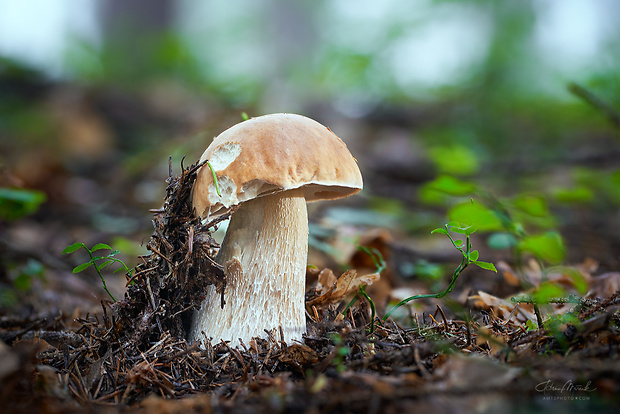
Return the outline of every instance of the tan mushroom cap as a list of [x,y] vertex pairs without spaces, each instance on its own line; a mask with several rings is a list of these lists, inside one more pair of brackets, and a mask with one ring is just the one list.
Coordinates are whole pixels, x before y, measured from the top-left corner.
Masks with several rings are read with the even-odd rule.
[[246,120],[228,129],[215,138],[203,154],[200,161],[208,160],[216,175],[221,197],[217,192],[210,168],[206,164],[198,171],[193,194],[193,205],[197,214],[202,217],[222,214],[233,206],[255,198],[281,191],[303,189],[307,201],[342,198],[359,192],[363,187],[361,174],[356,161],[348,150],[345,143],[326,127],[308,117],[292,114],[272,114]]

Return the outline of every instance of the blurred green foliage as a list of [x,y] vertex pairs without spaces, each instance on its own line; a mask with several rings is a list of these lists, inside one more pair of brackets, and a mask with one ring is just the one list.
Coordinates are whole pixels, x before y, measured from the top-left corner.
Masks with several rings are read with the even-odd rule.
[[23,263],[17,263],[11,262],[7,264],[6,269],[9,284],[0,284],[0,307],[9,307],[15,305],[19,300],[21,294],[30,291],[33,287],[33,283],[35,279],[39,279],[44,280],[45,272],[45,268],[42,263],[31,258]]
[[559,233],[553,231],[530,236],[526,236],[519,242],[517,246],[520,251],[529,252],[548,263],[555,264],[561,263],[564,260],[566,252],[562,238]]
[[479,159],[472,149],[464,145],[458,144],[452,144],[448,146],[438,146],[432,147],[429,151],[430,159],[436,164],[437,168],[440,173],[461,175],[468,175],[475,174],[479,168]]
[[15,220],[33,213],[37,211],[41,205],[47,198],[44,192],[33,190],[14,188],[0,188],[0,219],[7,220]]

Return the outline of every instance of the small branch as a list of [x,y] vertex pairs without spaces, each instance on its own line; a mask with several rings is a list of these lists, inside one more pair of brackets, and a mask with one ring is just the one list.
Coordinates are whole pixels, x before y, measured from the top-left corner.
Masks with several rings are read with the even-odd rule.
[[168,258],[163,254],[156,248],[151,244],[153,243],[148,243],[146,248],[156,254],[162,258],[172,266],[174,266],[170,259]]
[[612,123],[615,127],[620,128],[620,113],[608,103],[604,101],[592,92],[580,85],[575,83],[570,83],[567,88],[572,93],[582,99],[590,105],[605,115]]

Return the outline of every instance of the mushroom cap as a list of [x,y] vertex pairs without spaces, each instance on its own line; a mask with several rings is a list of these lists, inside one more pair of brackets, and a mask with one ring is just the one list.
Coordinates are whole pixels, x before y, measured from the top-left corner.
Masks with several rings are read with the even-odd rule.
[[302,189],[307,201],[342,198],[359,192],[363,187],[361,174],[356,161],[347,149],[346,144],[328,128],[309,118],[299,115],[282,113],[267,115],[246,120],[229,128],[216,137],[203,154],[200,161],[208,160],[216,175],[221,197],[217,192],[211,169],[206,164],[198,170],[193,192],[193,205],[197,216],[204,217],[222,214],[233,206],[258,197],[281,191]]

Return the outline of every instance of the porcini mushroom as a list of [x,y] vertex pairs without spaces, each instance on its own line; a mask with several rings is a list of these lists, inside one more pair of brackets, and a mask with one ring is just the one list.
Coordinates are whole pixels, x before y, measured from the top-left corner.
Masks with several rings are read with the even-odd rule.
[[217,342],[221,340],[230,341],[230,346],[237,346],[241,340],[247,343],[254,337],[265,337],[265,331],[281,327],[286,342],[301,340],[305,330],[305,310],[304,303],[308,240],[308,219],[306,201],[333,199],[349,196],[362,190],[362,178],[356,161],[341,140],[325,126],[304,116],[291,114],[274,114],[249,119],[228,129],[215,138],[202,155],[201,161],[208,160],[211,167],[204,165],[198,170],[193,192],[193,207],[200,218],[215,217],[238,205],[231,217],[226,234],[215,260],[224,267],[226,276],[225,305],[221,307],[221,298],[213,286],[209,286],[201,308],[195,312],[189,339],[193,342],[209,338]]

